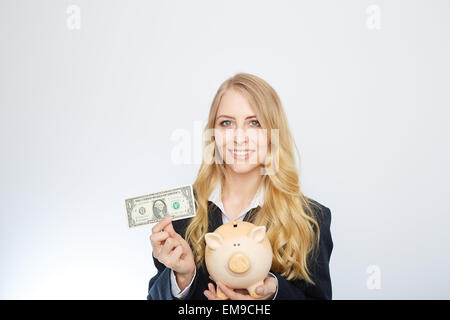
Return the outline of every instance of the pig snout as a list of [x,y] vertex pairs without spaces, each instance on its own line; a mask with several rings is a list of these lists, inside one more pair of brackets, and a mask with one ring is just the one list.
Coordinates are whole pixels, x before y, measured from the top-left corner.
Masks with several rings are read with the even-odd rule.
[[247,271],[250,267],[250,262],[246,255],[242,253],[235,253],[230,257],[228,265],[230,270],[235,273],[243,273]]

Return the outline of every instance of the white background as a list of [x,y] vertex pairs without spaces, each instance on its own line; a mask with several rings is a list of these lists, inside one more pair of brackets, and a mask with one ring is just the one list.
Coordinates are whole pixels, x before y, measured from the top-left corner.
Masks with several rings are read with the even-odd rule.
[[[146,299],[148,280],[156,273],[151,256],[150,226],[127,230],[124,199],[194,182],[199,163],[176,165],[172,159],[173,133],[182,128],[194,136],[196,122],[204,125],[213,96],[222,82],[239,71],[256,74],[270,83],[280,95],[301,155],[301,180],[303,192],[331,209],[334,249],[330,264],[334,299],[450,299],[450,241],[449,230],[450,162],[449,138],[450,100],[450,1],[437,1],[161,1],[4,1],[0,1],[0,229],[0,299]],[[75,5],[81,10],[80,29],[70,29],[68,6]],[[380,269],[380,288],[370,289],[371,271],[370,265]],[[373,14],[371,4],[380,10],[379,29],[373,29]]]

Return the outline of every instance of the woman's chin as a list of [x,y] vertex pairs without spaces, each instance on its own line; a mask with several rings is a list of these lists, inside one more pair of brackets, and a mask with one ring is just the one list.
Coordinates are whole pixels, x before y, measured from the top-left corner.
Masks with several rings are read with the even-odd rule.
[[260,166],[259,164],[243,163],[234,163],[230,164],[227,164],[227,167],[233,171],[234,173],[241,174],[246,174],[257,169],[259,170]]

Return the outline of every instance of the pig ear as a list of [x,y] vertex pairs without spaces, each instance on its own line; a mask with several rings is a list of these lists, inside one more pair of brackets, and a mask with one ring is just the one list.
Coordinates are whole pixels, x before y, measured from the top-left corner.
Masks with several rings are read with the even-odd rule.
[[223,240],[221,236],[219,234],[212,232],[211,233],[207,233],[205,236],[205,240],[208,246],[209,247],[214,250],[216,250],[220,248],[223,244]]
[[250,233],[250,238],[255,240],[256,242],[260,242],[264,240],[266,232],[266,227],[264,226],[259,226],[254,228],[253,228]]

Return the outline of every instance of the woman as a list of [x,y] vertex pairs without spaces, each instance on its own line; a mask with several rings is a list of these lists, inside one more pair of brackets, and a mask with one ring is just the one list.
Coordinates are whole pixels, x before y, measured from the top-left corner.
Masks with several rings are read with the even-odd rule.
[[222,83],[211,105],[205,132],[209,135],[209,141],[205,145],[203,160],[193,186],[197,210],[195,217],[172,222],[170,217],[162,220],[153,227],[150,239],[153,249],[153,259],[158,272],[149,282],[148,299],[217,299],[217,285],[229,299],[253,299],[246,290],[229,288],[224,284],[209,277],[204,260],[205,244],[204,236],[224,223],[239,219],[266,226],[267,235],[273,250],[272,267],[264,282],[255,292],[267,299],[331,299],[332,295],[329,271],[329,261],[333,246],[330,230],[331,214],[328,208],[302,194],[294,151],[296,147],[289,128],[287,119],[278,96],[274,89],[262,79],[251,74],[239,73]]

